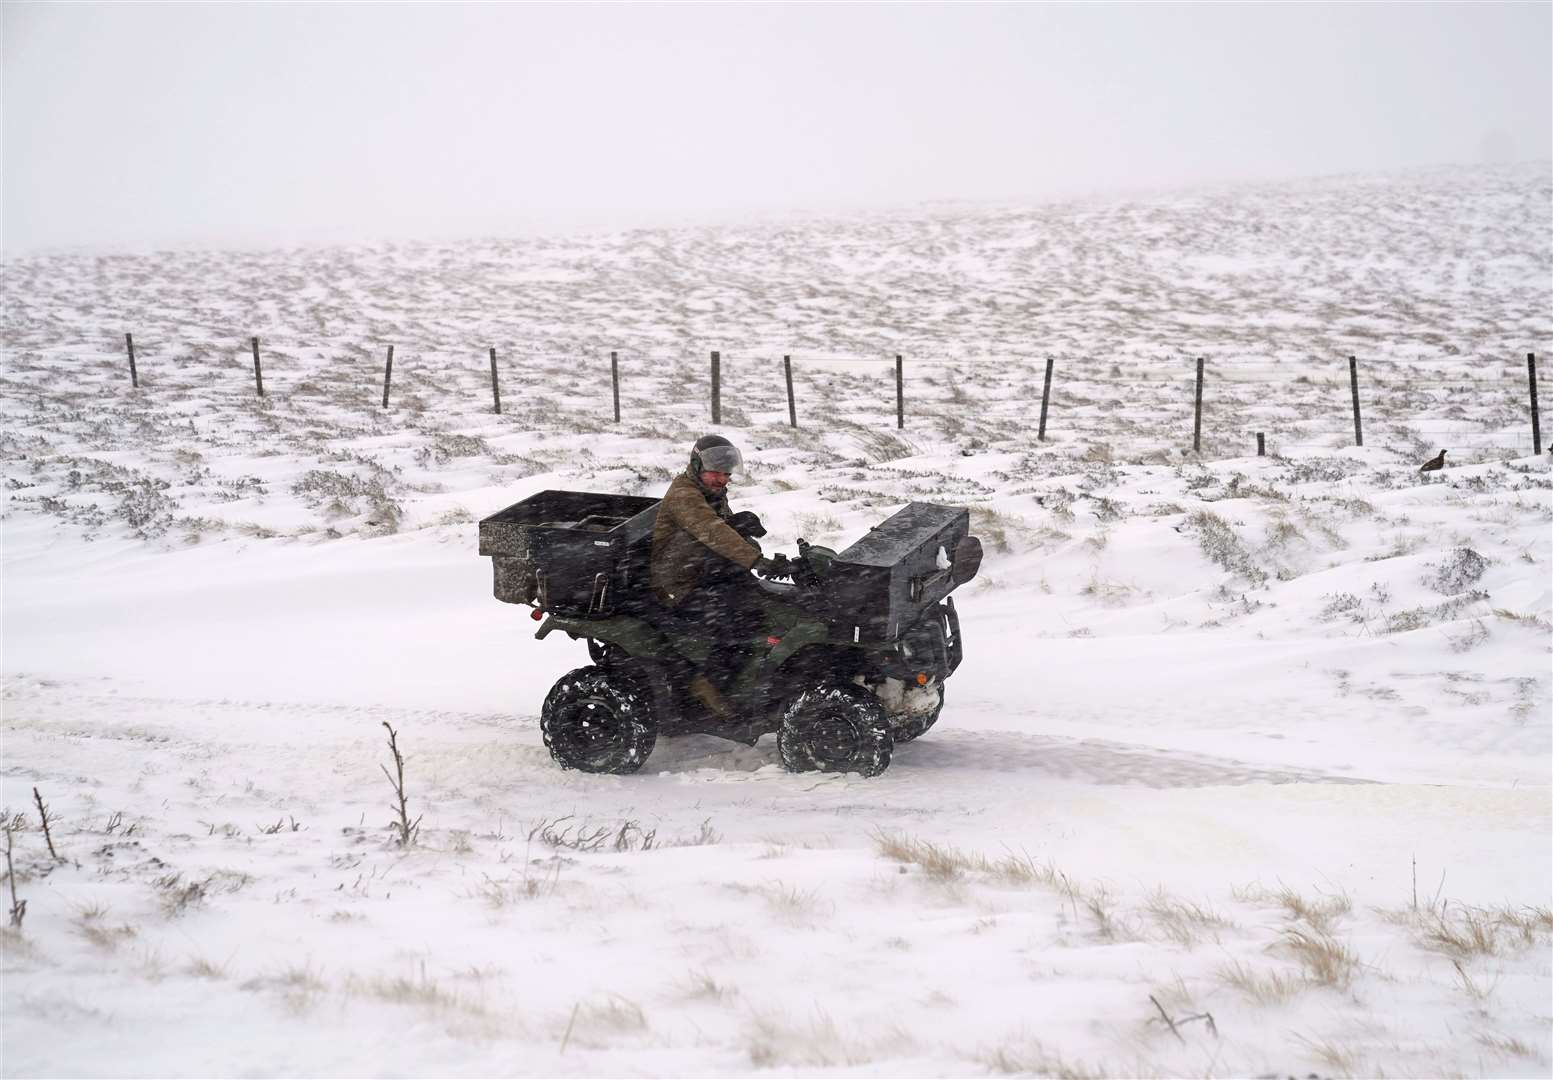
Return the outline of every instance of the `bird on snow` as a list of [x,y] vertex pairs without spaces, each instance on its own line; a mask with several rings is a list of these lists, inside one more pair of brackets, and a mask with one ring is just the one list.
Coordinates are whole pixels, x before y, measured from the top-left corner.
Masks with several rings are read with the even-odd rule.
[[1444,467],[1446,452],[1443,448],[1437,456],[1424,463],[1418,471],[1422,472],[1440,471]]

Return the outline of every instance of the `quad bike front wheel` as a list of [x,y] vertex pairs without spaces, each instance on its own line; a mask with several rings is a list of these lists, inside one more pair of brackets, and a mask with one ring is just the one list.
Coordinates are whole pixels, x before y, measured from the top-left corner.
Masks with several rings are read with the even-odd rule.
[[877,776],[889,766],[893,745],[890,721],[884,706],[872,692],[854,684],[836,681],[821,683],[795,696],[784,710],[778,734],[778,749],[784,768],[790,771],[858,772],[865,777]]
[[558,680],[545,699],[541,711],[541,732],[547,749],[560,767],[594,773],[628,774],[638,771],[655,746],[657,727],[648,690],[641,685],[635,675],[621,667],[604,668],[591,666],[573,670]]
[[940,682],[935,681],[923,686],[912,686],[900,695],[900,709],[892,711],[894,742],[901,743],[911,741],[927,732],[939,718],[944,704],[944,685]]

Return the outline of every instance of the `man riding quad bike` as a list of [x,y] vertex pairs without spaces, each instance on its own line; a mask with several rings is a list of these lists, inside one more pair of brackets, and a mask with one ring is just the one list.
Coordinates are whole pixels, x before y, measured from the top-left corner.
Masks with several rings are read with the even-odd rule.
[[742,460],[736,447],[718,435],[696,442],[687,471],[674,479],[663,499],[562,491],[543,491],[480,522],[480,552],[493,558],[496,598],[533,607],[540,640],[557,630],[587,642],[593,664],[570,672],[554,684],[541,709],[541,731],[548,750],[563,768],[626,774],[642,767],[660,734],[708,733],[750,744],[774,730],[784,768],[878,775],[888,766],[894,744],[916,738],[936,722],[944,702],[944,683],[963,657],[959,623],[949,592],[976,575],[982,554],[964,509],[913,502],[841,553],[799,540],[797,558],[764,557],[756,540],[766,533],[755,514],[730,512],[725,487]]

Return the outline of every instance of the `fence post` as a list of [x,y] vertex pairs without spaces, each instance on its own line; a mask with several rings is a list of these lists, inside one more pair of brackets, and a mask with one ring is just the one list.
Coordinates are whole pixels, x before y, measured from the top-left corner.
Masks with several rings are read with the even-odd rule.
[[1265,456],[1265,438],[1262,432],[1256,432],[1257,452],[1257,457]]
[[895,364],[897,408],[897,429],[904,429],[903,363],[902,355],[897,354],[895,358]]
[[128,355],[129,366],[132,382],[132,387],[138,388],[138,377],[132,337],[132,333],[126,332],[125,336]]
[[1356,446],[1363,447],[1362,426],[1359,395],[1356,357],[1350,355],[1349,362]]
[[1038,441],[1045,441],[1049,399],[1055,358],[1048,356],[1046,364],[1038,432]]
[[382,408],[387,408],[389,403],[389,397],[394,348],[391,343],[387,348],[387,352],[382,403]]
[[258,337],[252,337],[251,342],[257,394],[260,398],[265,397],[262,380],[262,372],[259,347],[259,341]]
[[613,400],[614,422],[619,423],[620,419],[618,356],[616,351],[610,351]]
[[796,411],[793,387],[791,360],[790,355],[784,355],[783,360],[786,389],[790,421],[790,427],[797,428]]
[[720,351],[711,351],[711,399],[712,421],[714,425],[719,425],[721,421],[720,394]]
[[1542,451],[1540,432],[1535,354],[1528,352],[1527,357],[1531,419],[1534,447],[1534,454],[1540,455]]
[[502,411],[499,390],[496,349],[491,346],[489,352],[490,358],[492,387],[495,413],[500,415]]
[[1193,449],[1194,453],[1200,453],[1200,444],[1204,371],[1204,358],[1198,357],[1196,363],[1195,399],[1194,412],[1194,426]]

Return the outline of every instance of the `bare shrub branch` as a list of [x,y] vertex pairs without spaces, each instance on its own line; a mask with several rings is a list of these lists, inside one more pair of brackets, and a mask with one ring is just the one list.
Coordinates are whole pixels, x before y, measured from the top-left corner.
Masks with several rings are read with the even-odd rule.
[[1218,1033],[1216,1023],[1211,1013],[1205,1011],[1177,1019],[1170,1016],[1155,996],[1150,994],[1149,999],[1159,1013],[1159,1018],[1179,1041],[1184,1044],[1186,1040],[1179,1030],[1180,1025],[1195,1021],[1205,1021],[1208,1031],[1217,1039]]
[[385,720],[382,724],[388,732],[390,749],[396,768],[395,773],[389,773],[385,765],[380,767],[393,787],[396,801],[390,808],[397,816],[389,823],[396,833],[399,846],[404,849],[412,846],[417,838],[422,815],[411,821],[408,814],[404,777],[404,759],[397,745],[397,733]]
[[48,808],[41,797],[38,788],[34,785],[33,790],[34,800],[37,807],[50,856],[57,861],[62,861],[54,848],[51,835],[50,824],[53,819],[49,813]]
[[[657,844],[657,831],[645,829],[634,819],[623,820],[618,826],[592,825],[585,821],[572,822],[571,814],[554,819],[541,819],[528,833],[529,841],[537,838],[553,848],[574,850],[580,852],[597,852],[608,849],[617,852],[652,850]],[[691,843],[715,843],[716,833],[710,830],[709,823],[703,823],[701,837]]]
[[16,884],[14,866],[12,860],[13,831],[11,822],[5,822],[7,875],[11,897],[11,904],[9,912],[10,926],[18,929],[22,926],[25,915],[27,901],[18,899],[16,892]]

